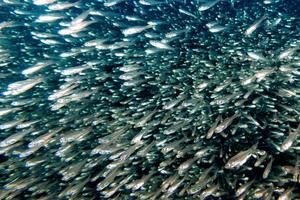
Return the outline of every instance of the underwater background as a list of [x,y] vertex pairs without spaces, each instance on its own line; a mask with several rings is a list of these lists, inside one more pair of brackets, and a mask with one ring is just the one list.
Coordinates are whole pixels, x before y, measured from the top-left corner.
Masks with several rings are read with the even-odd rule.
[[0,199],[37,199],[41,200],[66,199],[187,199],[256,199],[273,200],[300,199],[300,33],[300,0],[74,0],[0,0]]

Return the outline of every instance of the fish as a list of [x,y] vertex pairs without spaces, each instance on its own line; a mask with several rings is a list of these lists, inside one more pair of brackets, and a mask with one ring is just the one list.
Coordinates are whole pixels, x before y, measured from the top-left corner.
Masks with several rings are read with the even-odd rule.
[[212,125],[212,127],[208,130],[207,135],[206,139],[207,138],[208,139],[212,138],[213,134],[214,134],[215,130],[216,129],[218,125],[221,120],[221,116],[219,115],[216,120]]
[[248,149],[240,152],[234,156],[232,157],[226,162],[225,167],[227,169],[239,168],[240,167],[246,163],[250,157],[254,155],[257,150],[257,146],[258,144],[256,143]]
[[134,190],[132,191],[137,190],[145,184],[146,181],[147,183],[147,180],[151,178],[154,174],[154,172],[152,172],[148,174],[143,176],[142,178],[135,181],[129,184],[128,183],[128,188],[132,188]]
[[190,159],[187,160],[179,165],[178,169],[178,173],[179,175],[183,175],[185,171],[186,172],[189,169],[194,162],[202,157],[208,150],[209,149],[201,149],[203,150],[199,150],[198,153],[197,151],[194,157]]
[[195,184],[190,187],[190,189],[188,189],[188,194],[196,194],[200,192],[207,184],[215,180],[216,176],[217,175],[213,175],[213,176],[208,177],[204,180],[202,181],[204,182],[200,182],[199,179]]
[[287,200],[292,199],[292,193],[294,189],[295,188],[291,187],[287,189],[277,198],[280,200]]
[[201,6],[197,9],[200,11],[205,11],[211,8],[221,1],[222,0],[210,0],[206,1],[200,5]]
[[14,144],[15,143],[19,142],[24,137],[32,131],[32,129],[27,129],[29,130],[23,130],[25,131],[18,132],[15,134],[11,135],[0,142],[0,147],[7,147]]
[[153,46],[159,49],[161,49],[172,50],[173,48],[166,43],[164,42],[152,40],[150,40],[149,43]]
[[197,19],[196,15],[195,15],[190,12],[183,9],[180,9],[178,10],[180,14],[181,13],[187,15],[196,19]]
[[262,54],[254,52],[247,52],[248,55],[251,59],[256,60],[266,61],[267,60]]
[[265,179],[269,176],[272,166],[274,159],[272,156],[271,159],[267,165],[263,173],[263,179]]
[[267,157],[267,153],[266,153],[259,158],[257,160],[254,165],[256,167],[260,166],[265,160]]
[[35,22],[40,23],[49,23],[54,22],[61,19],[65,18],[65,16],[57,13],[52,13],[50,14],[40,15],[35,21]]
[[218,190],[219,186],[219,184],[215,184],[205,189],[201,194],[199,198],[201,199],[205,199],[210,196],[214,194]]
[[28,76],[38,72],[39,71],[46,67],[51,66],[49,65],[55,64],[54,61],[50,60],[45,60],[47,61],[41,61],[32,66],[28,68],[23,70],[22,73],[23,75]]
[[56,2],[49,5],[48,4],[48,9],[52,11],[57,11],[64,10],[74,7],[78,7],[81,3],[81,1],[80,0],[78,1],[73,3],[69,2]]
[[247,191],[254,182],[254,180],[252,180],[250,181],[245,183],[240,186],[237,190],[235,194],[236,197],[239,197],[240,196]]
[[151,24],[147,24],[149,25],[141,26],[135,26],[127,28],[122,30],[122,32],[124,35],[126,37],[140,33],[144,31],[153,27],[153,25]]
[[165,3],[164,1],[149,0],[139,0],[139,3],[142,5],[150,6],[157,5]]
[[300,127],[300,125],[295,132],[292,132],[290,129],[288,137],[284,140],[280,147],[280,151],[282,152],[286,151],[292,146],[294,142],[297,138],[299,133]]
[[0,116],[4,116],[9,114],[12,113],[17,112],[15,111],[19,111],[22,109],[17,107],[15,108],[11,107],[7,107],[5,108],[1,108],[0,111]]
[[37,78],[33,78],[20,81],[12,83],[9,85],[8,86],[8,90],[4,92],[3,91],[3,95],[7,96],[8,95],[14,96],[19,95],[31,89],[42,82],[43,82],[44,79],[41,77],[35,77]]
[[230,117],[227,118],[216,127],[214,132],[216,133],[220,133],[226,129],[233,121],[235,119],[241,116],[241,114],[240,113],[236,113]]
[[282,52],[278,55],[278,59],[282,60],[285,59],[286,59],[296,52],[299,48],[300,47],[296,47],[294,48],[290,48]]
[[123,2],[125,0],[107,0],[107,2],[106,0],[104,4],[102,4],[106,7],[109,7],[114,6],[118,4]]
[[257,20],[251,25],[247,28],[244,34],[246,35],[244,36],[251,36],[254,31],[259,27],[260,27],[263,21],[267,19],[267,17],[268,16],[264,15]]
[[39,6],[46,5],[53,3],[57,2],[55,1],[57,0],[33,0],[33,2],[34,4]]

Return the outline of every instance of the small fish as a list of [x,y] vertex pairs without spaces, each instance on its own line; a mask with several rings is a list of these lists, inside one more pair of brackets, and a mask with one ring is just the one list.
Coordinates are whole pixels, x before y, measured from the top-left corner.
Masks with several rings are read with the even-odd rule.
[[65,76],[68,76],[78,74],[83,72],[83,71],[88,69],[92,67],[91,66],[85,65],[81,65],[79,66],[67,68],[61,71],[61,74]]
[[240,96],[242,94],[240,93],[233,93],[235,94],[230,94],[223,96],[217,98],[210,102],[210,105],[222,105],[228,103],[234,98],[236,98]]
[[28,79],[21,81],[16,82],[9,85],[8,86],[8,91],[3,92],[3,94],[7,96],[8,95],[14,96],[19,95],[31,89],[40,83],[43,82],[44,79],[40,77],[35,78],[29,79]]
[[295,132],[292,132],[290,129],[288,137],[285,139],[280,147],[280,151],[283,152],[288,150],[293,144],[297,138],[300,132],[300,125]]
[[163,131],[163,134],[168,135],[174,134],[175,132],[182,128],[187,124],[188,124],[188,122],[183,120],[183,121],[174,122],[174,124],[173,124],[168,128]]
[[73,163],[70,165],[69,165],[61,170],[60,169],[60,173],[63,177],[62,178],[63,181],[68,181],[77,176],[81,171],[83,167],[86,162],[86,159],[75,163]]
[[232,83],[232,79],[227,79],[229,80],[226,80],[221,84],[216,87],[213,91],[214,92],[220,92],[226,88]]
[[0,31],[3,29],[16,26],[16,23],[13,21],[3,21],[5,22],[0,22]]
[[195,161],[201,158],[208,150],[209,149],[203,149],[201,150],[200,150],[196,153],[194,157],[185,161],[179,165],[178,169],[178,173],[179,175],[183,175],[185,172],[189,170],[189,169]]
[[297,48],[290,48],[286,50],[281,53],[280,54],[278,57],[278,59],[283,60],[283,59],[287,59],[288,58],[292,55],[298,50],[299,50],[299,47],[295,47]]
[[17,107],[15,108],[10,108],[6,107],[8,108],[0,108],[0,116],[2,117],[11,113],[13,113],[17,111],[20,111],[22,109]]
[[247,36],[250,36],[260,25],[261,27],[261,23],[267,18],[265,14],[264,16],[263,16],[252,24],[251,26],[250,24],[250,27],[246,29],[245,33],[243,33]]
[[178,179],[179,175],[176,173],[174,173],[174,174],[170,176],[162,182],[161,187],[162,191],[167,191],[168,188],[173,184],[174,184],[177,179]]
[[258,189],[254,189],[256,190],[253,192],[253,197],[257,199],[260,199],[261,198],[268,192],[269,188],[265,189],[265,188],[260,189],[262,188]]
[[60,98],[64,96],[71,95],[69,94],[73,93],[73,89],[74,89],[79,86],[76,84],[71,84],[69,85],[65,86],[67,87],[62,87],[58,90],[54,91],[48,98],[48,100],[52,101]]
[[88,128],[82,128],[78,130],[74,130],[68,131],[69,132],[63,134],[60,139],[59,139],[62,144],[64,145],[70,142],[77,141],[81,142],[80,141],[84,140],[85,136],[89,134],[92,130],[89,126]]
[[58,0],[33,0],[33,3],[36,5],[40,5],[38,6],[42,5],[46,5],[51,4],[57,1]]
[[50,65],[55,64],[54,61],[50,60],[45,60],[47,61],[43,61],[39,62],[32,66],[22,71],[22,74],[26,76],[28,76],[37,72],[46,67]]
[[127,160],[134,152],[140,148],[143,144],[139,143],[137,143],[135,144],[122,152],[120,155],[119,159],[125,161],[123,160]]
[[61,198],[65,196],[74,196],[79,193],[88,182],[89,180],[89,178],[86,178],[86,180],[76,183],[72,184],[60,193],[60,194],[57,196]]
[[167,3],[163,1],[149,0],[139,0],[139,2],[141,5],[152,6]]
[[11,182],[6,184],[5,186],[4,184],[4,188],[10,190],[10,189],[19,190],[23,189],[27,187],[35,182],[39,181],[39,179],[37,178],[35,178],[31,176],[30,177],[22,178],[17,179]]
[[255,163],[254,166],[257,167],[261,165],[265,160],[267,157],[267,153],[266,153],[260,157]]
[[235,194],[236,197],[239,197],[240,196],[247,191],[254,182],[254,180],[253,180],[251,181],[250,181],[240,186],[237,190]]
[[94,10],[92,9],[88,9],[84,11],[72,20],[69,25],[70,28],[74,29],[74,26],[78,25],[84,22],[85,22],[85,21],[91,13]]
[[215,129],[215,133],[220,133],[226,129],[227,127],[231,125],[234,120],[235,119],[241,116],[241,114],[239,113],[235,113],[234,115],[225,119],[224,120],[224,121],[219,124]]
[[22,129],[30,127],[35,124],[41,121],[39,120],[33,120],[29,121],[23,121],[16,126],[16,129]]
[[202,3],[198,9],[200,11],[205,11],[211,8],[217,4],[217,3],[221,1],[222,0],[209,0],[204,3]]
[[[90,20],[86,21],[74,22],[74,24],[70,23],[72,24],[68,27],[66,28],[64,28],[58,31],[58,35],[59,34],[63,36],[68,35],[72,35],[77,34],[83,31],[85,31],[88,26],[97,22],[96,20]],[[77,53],[73,52],[71,53],[75,54]]]
[[212,138],[213,135],[217,126],[221,120],[221,116],[219,115],[216,120],[212,125],[210,129],[209,129],[207,133],[207,137],[206,138],[208,139]]
[[188,27],[185,29],[178,30],[167,32],[165,35],[166,38],[174,38],[189,31],[190,30]]
[[[188,189],[188,194],[196,194],[200,192],[206,185],[212,182],[216,179],[217,176],[215,174],[211,176],[206,176],[205,179],[200,181],[198,180],[195,184],[190,187],[190,189]],[[203,178],[202,176],[201,179]]]
[[178,99],[172,100],[171,100],[164,105],[163,108],[163,109],[168,110],[172,109],[173,108],[186,98],[186,96],[184,95],[181,97],[176,98]]
[[160,49],[171,50],[173,49],[171,46],[164,42],[160,41],[150,40],[149,43],[153,46]]
[[67,2],[59,2],[48,5],[48,9],[52,11],[58,11],[68,9],[72,7],[74,7],[79,6],[79,5],[81,2],[81,0],[78,1],[73,3]]
[[251,52],[247,52],[248,55],[251,59],[256,60],[266,61],[267,60],[261,53]]
[[147,175],[145,175],[140,179],[136,180],[133,182],[129,184],[128,183],[128,188],[132,188],[133,191],[136,190],[140,189],[155,173],[156,172],[151,172]]
[[209,28],[209,31],[212,33],[218,33],[224,31],[226,28],[227,27],[217,24]]
[[278,197],[278,200],[292,200],[292,193],[294,189],[295,188],[291,187],[287,189]]
[[109,7],[114,6],[126,0],[106,0],[103,5],[106,7]]
[[269,176],[272,166],[274,159],[272,156],[271,159],[267,165],[263,173],[263,179],[265,179]]
[[0,142],[0,147],[7,147],[11,145],[20,141],[21,140],[27,135],[32,132],[32,129],[27,129],[29,130],[25,130],[21,132],[17,132],[17,133],[11,135]]
[[140,76],[141,75],[143,75],[143,72],[135,71],[131,71],[133,72],[127,72],[119,76],[120,79],[126,81],[128,81]]
[[208,187],[203,191],[201,193],[199,198],[202,200],[203,200],[212,195],[215,194],[219,187],[219,184],[213,184],[213,185]]
[[293,181],[298,182],[300,181],[300,176],[299,161],[299,155],[298,157],[297,155],[295,164],[292,174],[293,172]]
[[164,145],[162,149],[161,150],[162,153],[165,154],[175,149],[182,143],[187,140],[185,138],[181,138],[183,139],[175,140],[172,142]]
[[65,18],[65,16],[61,14],[57,13],[49,13],[51,14],[40,15],[35,21],[35,22],[40,23],[49,23],[54,22],[61,19]]
[[260,81],[265,79],[265,77],[273,73],[274,73],[274,69],[272,68],[265,68],[267,69],[263,69],[256,72],[254,76],[257,78],[257,82],[261,82]]
[[156,143],[157,142],[153,141],[151,143],[147,145],[143,148],[138,151],[137,154],[139,156],[143,157],[147,155],[150,151],[151,149]]
[[46,158],[42,157],[37,157],[27,160],[25,166],[28,167],[32,167],[40,164],[46,161]]
[[56,128],[49,131],[49,132],[36,138],[31,141],[28,145],[29,148],[32,148],[44,145],[46,145],[50,140],[53,136],[62,130],[62,128]]
[[248,149],[244,151],[242,151],[237,154],[229,159],[225,165],[225,168],[228,169],[238,168],[245,164],[248,160],[257,150],[257,145],[258,145],[257,143]]
[[138,33],[140,33],[144,31],[153,27],[153,25],[149,24],[145,26],[136,26],[125,29],[122,30],[122,34],[123,33],[125,37],[137,34]]
[[143,19],[138,16],[125,16],[125,18],[129,21],[145,21]]
[[198,18],[195,16],[195,15],[188,11],[181,9],[179,9],[179,13],[181,13],[187,15],[196,19]]
[[185,180],[185,177],[182,178],[182,179],[178,181],[176,179],[175,183],[174,183],[171,185],[169,187],[167,191],[167,196],[171,196],[180,186]]

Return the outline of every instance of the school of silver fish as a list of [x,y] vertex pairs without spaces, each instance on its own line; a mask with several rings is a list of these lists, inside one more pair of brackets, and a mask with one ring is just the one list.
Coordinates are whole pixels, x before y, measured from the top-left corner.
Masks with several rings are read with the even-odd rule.
[[117,200],[170,199],[190,200],[219,199],[241,199],[285,200],[300,199],[300,5],[296,0],[95,0],[1,0],[0,6],[0,199],[35,199],[42,200],[65,199],[113,199]]

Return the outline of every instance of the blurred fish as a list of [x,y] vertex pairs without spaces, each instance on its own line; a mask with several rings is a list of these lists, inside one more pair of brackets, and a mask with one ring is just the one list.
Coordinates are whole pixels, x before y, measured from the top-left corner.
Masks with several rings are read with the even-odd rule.
[[2,0],[0,4],[0,120],[0,160],[1,178],[0,199],[203,199],[296,199],[299,195],[300,170],[299,165],[299,127],[300,97],[299,14],[297,1],[263,0],[248,1],[244,0],[137,0],[133,1],[117,0],[25,0]]
[[264,14],[261,18],[256,21],[251,25],[247,28],[244,34],[247,36],[250,36],[257,28],[261,26],[261,23],[268,17],[265,15]]
[[204,2],[203,2],[198,9],[200,11],[205,11],[216,5],[217,3],[221,1],[222,0],[209,0]]

